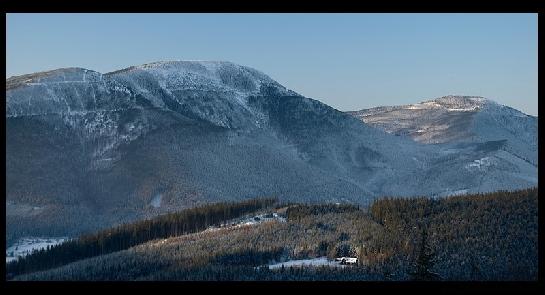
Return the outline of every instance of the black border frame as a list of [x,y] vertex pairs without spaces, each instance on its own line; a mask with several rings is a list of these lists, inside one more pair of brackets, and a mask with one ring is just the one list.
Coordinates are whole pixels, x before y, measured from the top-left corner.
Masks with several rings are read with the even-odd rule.
[[[171,288],[175,292],[198,291],[216,289],[221,292],[228,291],[245,292],[279,291],[304,292],[308,291],[341,292],[368,292],[399,291],[403,292],[414,291],[430,291],[442,293],[457,293],[491,291],[495,293],[545,292],[544,257],[545,243],[544,238],[545,214],[544,201],[539,201],[538,205],[539,219],[539,262],[538,281],[532,282],[365,282],[330,282],[326,281],[310,282],[150,282],[14,282],[5,280],[5,268],[2,269],[2,289],[11,292],[21,289],[38,292],[51,291],[91,290],[96,289],[127,292],[157,292],[159,287]],[[454,4],[450,7],[441,7],[439,2],[427,4],[407,2],[399,3],[396,7],[389,2],[375,3],[375,6],[358,7],[335,1],[335,3],[314,3],[310,6],[298,6],[294,3],[268,2],[235,3],[224,1],[211,6],[209,2],[163,2],[155,1],[151,3],[142,1],[138,2],[114,3],[101,0],[96,0],[91,2],[61,1],[42,2],[5,0],[2,4],[2,24],[7,25],[6,21],[7,13],[35,13],[39,12],[66,13],[84,12],[89,13],[103,12],[128,13],[196,12],[233,13],[244,12],[251,13],[262,12],[319,13],[334,12],[397,13],[401,12],[418,13],[538,13],[538,35],[542,35],[545,7],[539,7],[535,4],[517,3],[518,7],[499,2],[476,8],[473,1],[459,1],[444,4]],[[542,131],[545,123],[538,120],[538,146],[544,146]],[[1,129],[5,150],[5,120]],[[539,147],[539,164],[543,165],[543,153]],[[543,42],[538,38],[539,53],[543,52]],[[539,85],[545,85],[543,75],[538,75]],[[543,59],[538,59],[538,71],[543,68]],[[543,114],[542,109],[545,104],[539,104],[539,113]],[[1,203],[5,217],[5,202]],[[5,96],[4,103],[0,104],[5,113]],[[4,230],[6,218],[1,220]],[[541,98],[543,92],[538,90],[538,97]],[[271,5],[264,9],[259,5]],[[542,177],[538,169],[539,183]],[[6,30],[3,30],[4,37],[6,41]],[[5,176],[2,180],[5,188]],[[539,25],[539,17],[543,21]],[[5,68],[7,60],[3,60]]]

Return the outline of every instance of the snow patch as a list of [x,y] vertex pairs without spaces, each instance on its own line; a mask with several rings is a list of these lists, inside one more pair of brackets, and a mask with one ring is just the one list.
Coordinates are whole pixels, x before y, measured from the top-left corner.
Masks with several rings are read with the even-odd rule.
[[162,194],[157,194],[156,197],[155,195],[151,201],[151,206],[153,206],[155,208],[159,208],[161,205],[162,198]]
[[478,159],[473,161],[473,162],[466,165],[466,168],[470,170],[473,169],[483,169],[492,165],[493,163],[490,157],[483,157],[485,158]]
[[234,219],[226,222],[222,224],[218,227],[216,226],[212,226],[205,230],[209,232],[212,231],[217,231],[221,229],[229,229],[247,226],[251,226],[267,222],[271,222],[275,221],[280,222],[287,222],[286,218],[281,216],[276,212],[274,213],[266,213],[253,216],[246,217]]
[[291,260],[284,262],[277,263],[268,265],[268,268],[272,270],[282,268],[283,265],[284,268],[295,267],[319,267],[323,266],[344,268],[347,265],[343,265],[338,261],[334,261],[328,260],[325,256],[323,257],[314,258],[310,259]]
[[41,249],[45,249],[49,246],[53,246],[64,242],[70,239],[66,237],[26,237],[20,239],[11,246],[6,249],[6,262],[13,261],[30,254]]

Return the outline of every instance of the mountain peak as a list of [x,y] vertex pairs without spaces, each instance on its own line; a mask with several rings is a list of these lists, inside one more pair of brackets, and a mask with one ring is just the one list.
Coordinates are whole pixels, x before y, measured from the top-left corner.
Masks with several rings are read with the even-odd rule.
[[496,104],[495,102],[486,98],[479,96],[447,95],[442,97],[424,101],[419,103],[407,106],[409,109],[418,108],[443,109],[449,111],[475,111],[481,109],[485,105]]
[[130,67],[105,74],[108,76],[136,76],[143,75],[150,76],[157,80],[162,87],[170,90],[189,89],[214,90],[234,93],[240,97],[246,97],[250,95],[259,93],[262,85],[272,86],[282,93],[287,95],[294,94],[267,75],[250,67],[239,65],[233,62],[225,61],[185,60],[172,60],[170,61],[158,61]]
[[478,101],[487,100],[487,99],[481,96],[476,96],[458,95],[448,95],[435,99],[438,100],[443,100],[447,99],[456,100],[469,100]]
[[161,60],[163,61],[158,61],[147,63],[137,66],[135,67],[140,68],[160,67],[163,66],[170,66],[194,64],[199,64],[204,66],[209,65],[207,66],[229,65],[234,65],[241,66],[229,61],[217,60]]
[[455,103],[478,104],[484,103],[490,101],[489,99],[479,96],[474,96],[452,95],[448,95],[438,98],[434,99],[434,101],[447,104],[451,103]]
[[62,68],[17,76],[13,76],[7,79],[6,80],[6,90],[8,90],[24,85],[55,83],[78,82],[90,82],[100,80],[102,75],[101,73],[83,68],[77,67],[70,67],[68,68]]
[[158,61],[132,66],[119,70],[107,73],[106,75],[110,75],[125,72],[137,70],[154,71],[167,71],[172,72],[202,74],[208,73],[213,75],[218,73],[222,69],[228,69],[242,71],[246,71],[256,73],[271,80],[267,75],[250,67],[239,65],[229,61],[198,60],[164,60],[162,61]]
[[249,97],[265,96],[270,97],[299,95],[281,85],[265,74],[252,68],[225,61],[158,61],[135,66],[104,74],[80,68],[68,68],[13,77],[7,80],[7,109],[6,116],[11,117],[48,114],[80,113],[144,107],[154,107],[172,110],[224,127],[240,128],[260,124],[261,114],[249,104]]

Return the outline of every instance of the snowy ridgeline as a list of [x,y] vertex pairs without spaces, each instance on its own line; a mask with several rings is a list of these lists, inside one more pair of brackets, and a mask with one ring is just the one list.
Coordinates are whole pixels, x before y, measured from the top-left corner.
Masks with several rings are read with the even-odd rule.
[[259,215],[240,218],[234,219],[226,222],[218,227],[214,226],[209,227],[206,231],[214,231],[222,229],[230,228],[234,228],[238,227],[255,225],[266,222],[276,221],[281,222],[286,222],[286,218],[281,216],[277,213],[264,213]]
[[23,257],[30,254],[34,251],[45,249],[49,246],[57,245],[69,239],[66,237],[48,238],[28,237],[19,239],[16,243],[15,243],[6,249],[6,263],[11,261],[16,260],[20,257]]
[[284,266],[284,268],[297,267],[320,267],[324,266],[329,267],[336,267],[343,268],[348,265],[344,265],[339,261],[335,261],[329,260],[325,257],[321,257],[309,259],[295,260],[291,260],[284,262],[269,264],[268,267],[271,270],[283,268],[281,267]]

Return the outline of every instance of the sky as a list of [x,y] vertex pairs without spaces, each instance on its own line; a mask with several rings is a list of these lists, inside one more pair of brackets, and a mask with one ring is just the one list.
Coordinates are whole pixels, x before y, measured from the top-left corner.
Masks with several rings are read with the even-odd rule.
[[105,73],[134,65],[163,60],[225,60],[254,68],[265,73],[286,87],[308,97],[319,100],[341,111],[356,110],[378,106],[408,104],[452,94],[482,96],[510,106],[532,115],[537,115],[538,95],[538,49],[537,14],[294,14],[29,14],[11,14],[6,15],[6,77],[65,67],[80,67]]

